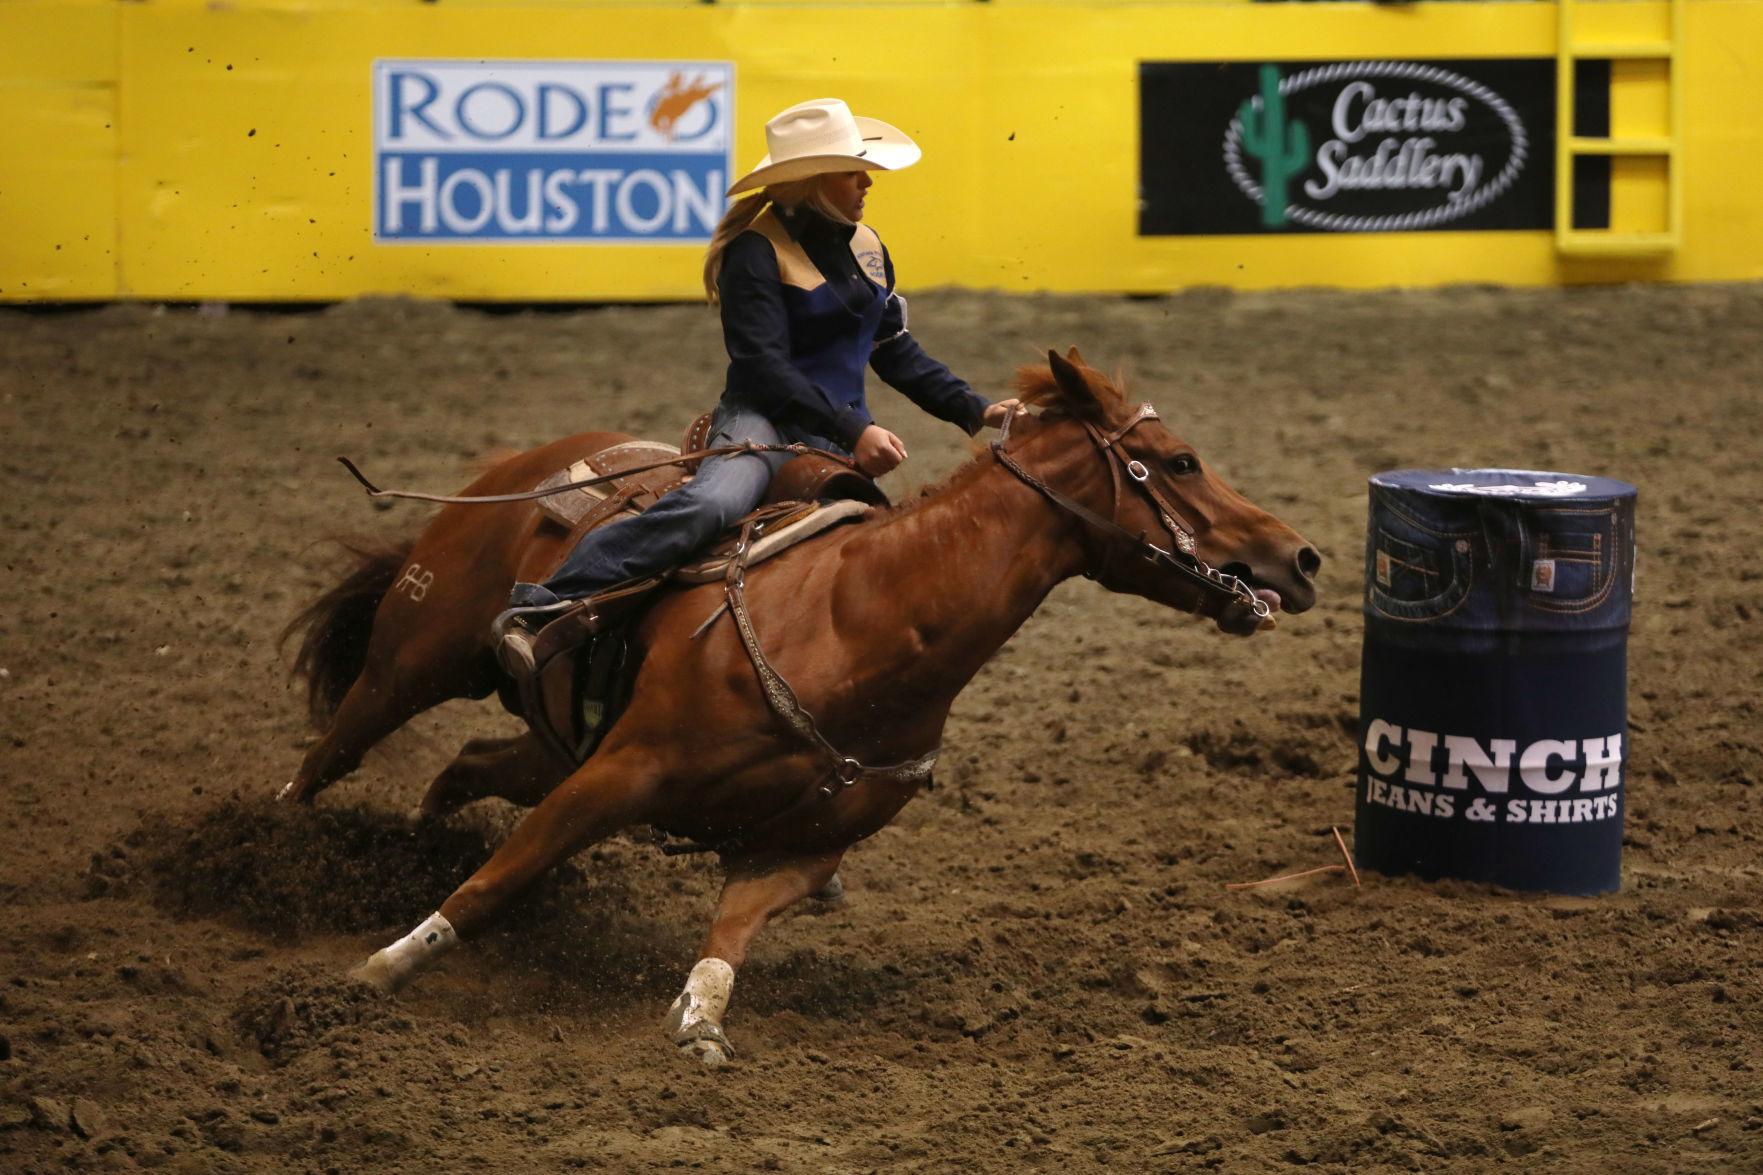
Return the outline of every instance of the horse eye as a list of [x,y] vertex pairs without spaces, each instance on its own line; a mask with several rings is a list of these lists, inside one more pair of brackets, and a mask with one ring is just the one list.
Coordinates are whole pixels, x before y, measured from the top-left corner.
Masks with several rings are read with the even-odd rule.
[[1169,467],[1174,474],[1181,475],[1196,473],[1200,469],[1198,459],[1191,454],[1181,454],[1169,460]]

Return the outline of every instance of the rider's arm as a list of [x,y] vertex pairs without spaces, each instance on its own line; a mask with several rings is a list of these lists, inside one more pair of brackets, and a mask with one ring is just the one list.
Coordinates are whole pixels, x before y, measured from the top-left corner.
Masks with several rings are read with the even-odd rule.
[[791,363],[789,347],[791,332],[776,255],[770,242],[756,233],[744,233],[728,245],[717,284],[725,342],[731,362],[731,387],[737,387],[743,398],[771,418],[799,424],[811,432],[830,437],[850,451],[873,418],[862,405],[838,410],[826,393]]
[[959,426],[972,435],[980,429],[989,402],[937,360],[929,356],[908,331],[906,301],[894,288],[894,268],[884,245],[883,254],[889,294],[869,362],[876,374],[928,413]]

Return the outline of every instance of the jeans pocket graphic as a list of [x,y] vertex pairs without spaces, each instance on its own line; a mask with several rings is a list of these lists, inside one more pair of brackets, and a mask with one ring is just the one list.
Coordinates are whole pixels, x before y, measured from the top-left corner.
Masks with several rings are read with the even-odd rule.
[[1541,611],[1557,613],[1579,613],[1595,609],[1607,599],[1616,580],[1618,551],[1616,511],[1613,507],[1532,509],[1522,517],[1522,559],[1518,569],[1528,606]]
[[1472,534],[1435,531],[1390,512],[1378,511],[1370,536],[1368,603],[1377,613],[1395,620],[1424,621],[1441,618],[1461,607],[1472,586]]

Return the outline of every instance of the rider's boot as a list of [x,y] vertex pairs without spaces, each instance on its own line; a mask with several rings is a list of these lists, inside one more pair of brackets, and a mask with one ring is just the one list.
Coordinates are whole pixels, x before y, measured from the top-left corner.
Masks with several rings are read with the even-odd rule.
[[491,630],[497,658],[503,669],[518,681],[530,677],[537,669],[536,642],[539,633],[547,622],[576,602],[559,597],[541,584],[521,582],[515,584],[510,594],[510,607],[496,617]]
[[636,607],[663,578],[647,577],[618,584],[579,599],[564,599],[539,584],[517,584],[510,598],[513,606],[498,616],[492,627],[492,637],[501,665],[517,683],[531,678],[555,653],[581,643]]

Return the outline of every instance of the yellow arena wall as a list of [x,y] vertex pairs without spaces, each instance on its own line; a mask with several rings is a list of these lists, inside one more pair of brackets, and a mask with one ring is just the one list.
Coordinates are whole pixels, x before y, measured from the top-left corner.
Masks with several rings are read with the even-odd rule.
[[[375,61],[729,63],[736,173],[764,154],[763,118],[802,98],[834,95],[913,134],[926,151],[918,167],[879,179],[869,214],[913,287],[949,284],[1014,291],[1158,292],[1205,284],[1242,288],[1427,286],[1451,283],[1752,280],[1763,276],[1763,118],[1756,117],[1755,79],[1763,76],[1763,0],[1529,3],[1306,4],[989,2],[787,3],[260,2],[9,0],[0,14],[0,300],[325,300],[392,292],[470,300],[650,300],[698,298],[702,243],[376,240]],[[1145,128],[1139,104],[1151,63],[1180,63],[1199,84],[1276,64],[1287,79],[1308,63],[1521,61],[1526,76],[1553,76],[1563,40],[1612,45],[1608,95],[1608,229],[1578,236],[1540,227],[1351,232],[1262,228],[1253,203],[1223,186],[1229,231],[1141,235],[1142,136],[1181,122],[1185,90]],[[1149,201],[1189,199],[1188,184],[1226,184],[1204,158],[1161,177]],[[1538,183],[1572,163],[1552,148],[1525,163]]]

